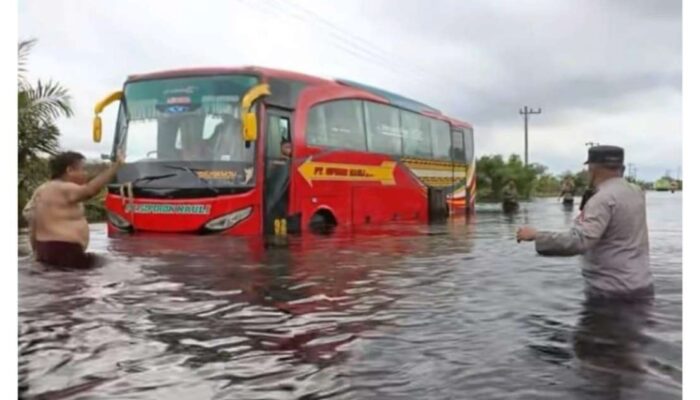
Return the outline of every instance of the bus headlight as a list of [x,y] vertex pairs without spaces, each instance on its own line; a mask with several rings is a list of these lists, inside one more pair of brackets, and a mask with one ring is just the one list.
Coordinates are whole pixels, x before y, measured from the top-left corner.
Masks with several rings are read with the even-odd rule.
[[121,230],[128,230],[131,228],[131,224],[125,219],[117,214],[108,211],[107,214],[108,219],[111,224],[117,228]]
[[228,229],[232,227],[246,218],[250,215],[252,211],[252,207],[247,207],[247,208],[236,211],[214,219],[208,222],[205,226],[206,229],[212,231],[220,231]]

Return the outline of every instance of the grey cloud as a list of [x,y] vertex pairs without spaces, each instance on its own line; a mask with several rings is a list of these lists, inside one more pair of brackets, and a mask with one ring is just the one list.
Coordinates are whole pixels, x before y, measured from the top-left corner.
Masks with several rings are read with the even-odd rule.
[[[236,2],[208,2],[206,7],[190,2],[170,1],[166,7],[125,0],[117,8],[106,3],[58,1],[39,5],[31,2],[20,2],[20,36],[39,36],[36,58],[45,65],[32,65],[43,78],[43,71],[56,71],[54,76],[72,88],[77,102],[87,110],[64,124],[72,130],[87,129],[65,142],[77,146],[89,126],[89,106],[99,94],[118,87],[128,74],[162,69],[209,65],[261,64],[333,77],[343,77],[383,87],[438,107],[451,115],[474,123],[479,131],[491,136],[479,150],[500,151],[499,142],[520,141],[521,120],[517,110],[524,105],[544,108],[538,123],[566,130],[578,125],[577,112],[605,120],[592,136],[625,129],[614,124],[629,122],[630,111],[651,120],[657,127],[670,120],[680,120],[680,105],[670,104],[664,88],[680,95],[682,76],[681,21],[682,6],[680,0],[488,0],[427,2],[422,0],[304,1],[265,1],[243,0]],[[680,132],[664,132],[664,140],[672,142],[664,154],[655,155],[659,165],[676,163],[680,155]],[[573,146],[566,154],[542,154],[540,161],[557,168],[566,168],[567,153],[580,150]],[[630,136],[625,144],[631,148],[645,146],[647,142]],[[253,26],[253,20],[265,27],[263,31],[239,26]],[[661,133],[636,127],[642,136]],[[618,113],[629,116],[621,123],[614,116]],[[630,98],[646,99],[641,104],[631,103]],[[320,20],[299,7],[312,11]]]
[[[417,1],[365,2],[367,13],[379,24],[391,24],[397,36],[408,36],[410,44],[399,49],[406,54],[421,54],[413,59],[418,63],[426,59],[446,59],[445,55],[432,51],[436,43],[450,43],[454,52],[476,48],[507,73],[499,75],[497,83],[481,91],[473,89],[473,103],[478,104],[480,112],[500,104],[520,103],[524,101],[547,102],[563,107],[570,105],[577,107],[588,100],[590,107],[606,108],[618,96],[625,96],[631,91],[641,91],[660,85],[669,85],[681,90],[681,19],[678,1],[645,1],[636,6],[637,2],[557,1],[540,7],[553,7],[557,12],[534,12],[528,9],[542,2],[451,2],[449,6]],[[474,71],[474,66],[461,64],[451,69],[448,62],[442,70],[451,70],[449,82],[489,80],[489,71]],[[455,89],[465,86],[455,84]]]

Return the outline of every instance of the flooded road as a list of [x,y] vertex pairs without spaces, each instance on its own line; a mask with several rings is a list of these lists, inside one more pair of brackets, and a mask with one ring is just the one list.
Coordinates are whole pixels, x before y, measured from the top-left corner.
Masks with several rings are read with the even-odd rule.
[[652,265],[657,291],[655,304],[601,308],[584,303],[578,258],[548,258],[536,256],[533,244],[515,244],[514,231],[523,223],[556,230],[569,226],[576,213],[564,211],[553,199],[524,204],[518,215],[503,216],[498,205],[479,205],[476,217],[439,226],[387,227],[351,235],[339,233],[329,237],[290,238],[286,247],[264,249],[258,243],[220,237],[141,236],[107,239],[104,225],[93,226],[91,249],[106,256],[108,264],[90,271],[51,271],[33,262],[27,255],[26,237],[20,237],[19,286],[19,384],[21,397],[41,399],[601,399],[680,399],[682,378],[681,194],[647,193]]

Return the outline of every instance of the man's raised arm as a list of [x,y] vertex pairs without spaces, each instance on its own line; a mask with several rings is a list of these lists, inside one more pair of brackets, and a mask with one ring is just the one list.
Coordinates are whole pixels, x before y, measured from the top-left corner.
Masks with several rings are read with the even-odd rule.
[[68,189],[69,200],[73,202],[79,202],[87,200],[97,195],[109,182],[113,180],[124,161],[124,156],[123,152],[119,152],[116,159],[107,170],[103,171],[86,184],[84,185],[75,185]]

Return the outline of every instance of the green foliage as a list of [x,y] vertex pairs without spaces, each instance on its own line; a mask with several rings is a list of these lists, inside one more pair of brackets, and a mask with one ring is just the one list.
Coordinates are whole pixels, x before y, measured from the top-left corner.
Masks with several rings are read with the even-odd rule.
[[559,196],[564,180],[568,178],[573,178],[576,193],[581,195],[589,184],[588,172],[584,169],[575,174],[568,171],[558,177],[547,172],[547,167],[539,164],[524,165],[518,155],[511,155],[506,163],[500,155],[487,155],[477,159],[477,194],[480,199],[489,201],[500,200],[502,191],[510,179],[514,179],[520,198],[528,199],[534,196]]
[[575,187],[577,193],[582,193],[589,186],[590,178],[587,169],[583,169],[574,175],[573,174]]
[[73,115],[68,91],[58,83],[51,80],[47,82],[39,80],[33,85],[26,77],[26,68],[28,57],[32,48],[36,44],[36,40],[26,40],[18,42],[18,205],[20,213],[19,219],[21,224],[25,223],[21,215],[21,211],[33,192],[40,184],[48,179],[48,164],[45,156],[58,152],[60,132],[54,122],[61,116],[69,117]]
[[68,91],[57,82],[52,81],[44,82],[38,80],[35,84],[31,84],[25,76],[27,60],[30,52],[37,41],[33,40],[19,41],[18,48],[18,156],[19,182],[21,188],[23,183],[30,168],[29,164],[39,159],[41,155],[53,154],[58,150],[60,133],[54,122],[61,116],[69,117],[73,115]]
[[507,183],[511,180],[515,182],[519,195],[524,198],[530,198],[536,186],[538,176],[545,173],[546,167],[536,164],[525,166],[518,155],[511,155],[506,162],[499,154],[494,156],[483,156],[477,160],[477,167],[476,165],[478,194],[480,198],[490,200],[497,200],[502,192]]
[[534,190],[536,196],[556,196],[560,193],[561,189],[561,183],[559,179],[552,175],[547,173],[545,173],[537,177]]

